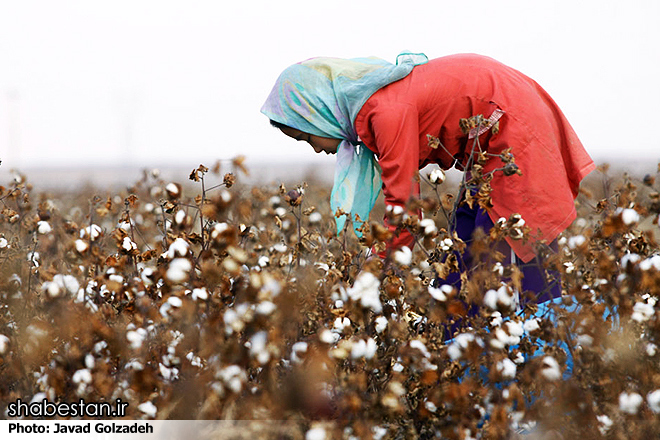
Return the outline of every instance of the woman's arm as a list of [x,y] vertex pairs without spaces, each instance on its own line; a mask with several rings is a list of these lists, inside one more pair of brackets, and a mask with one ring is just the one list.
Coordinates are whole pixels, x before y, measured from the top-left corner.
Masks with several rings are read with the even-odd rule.
[[[371,146],[378,156],[378,162],[382,170],[383,189],[386,206],[399,206],[405,209],[407,203],[411,196],[419,194],[419,184],[414,180],[419,167],[419,136],[418,115],[416,110],[413,106],[404,104],[381,106],[369,115],[369,124],[374,137],[375,145]],[[414,239],[411,233],[407,231],[402,231],[390,240],[386,252],[391,252],[404,246],[413,247]],[[392,232],[396,231],[396,226],[390,225],[386,217],[385,224]]]

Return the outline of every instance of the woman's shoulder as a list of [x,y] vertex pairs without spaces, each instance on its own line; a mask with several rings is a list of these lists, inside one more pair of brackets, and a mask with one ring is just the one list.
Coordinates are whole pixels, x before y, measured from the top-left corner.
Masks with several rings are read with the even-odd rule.
[[484,55],[472,53],[459,53],[431,59],[428,63],[416,67],[419,69],[420,67],[428,69],[445,68],[459,68],[463,69],[465,68],[482,67],[490,69],[507,68],[507,66],[491,57]]

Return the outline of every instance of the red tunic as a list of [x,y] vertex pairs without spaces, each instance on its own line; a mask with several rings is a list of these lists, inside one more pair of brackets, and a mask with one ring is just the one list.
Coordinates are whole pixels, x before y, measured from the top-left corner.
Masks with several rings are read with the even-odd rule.
[[[362,142],[377,155],[382,171],[383,188],[386,204],[404,206],[415,188],[414,174],[428,163],[435,163],[446,169],[451,168],[455,158],[464,158],[469,138],[459,128],[459,119],[481,114],[487,119],[498,108],[505,112],[500,120],[499,133],[492,135],[490,131],[480,136],[481,148],[497,155],[509,146],[523,175],[504,176],[502,172],[496,172],[491,183],[493,208],[488,213],[494,222],[513,213],[520,213],[534,235],[549,242],[570,225],[576,217],[574,202],[581,181],[595,166],[576,134],[552,98],[534,81],[521,73],[490,58],[471,54],[460,54],[435,59],[414,68],[408,76],[379,90],[368,99],[356,117],[355,126]],[[532,243],[523,244],[521,240],[507,240],[517,255],[526,263],[536,255]],[[410,233],[403,233],[389,245],[393,248],[414,245]],[[438,137],[451,155],[441,148],[433,149],[428,146],[427,133]],[[485,172],[503,165],[497,157],[488,162]]]

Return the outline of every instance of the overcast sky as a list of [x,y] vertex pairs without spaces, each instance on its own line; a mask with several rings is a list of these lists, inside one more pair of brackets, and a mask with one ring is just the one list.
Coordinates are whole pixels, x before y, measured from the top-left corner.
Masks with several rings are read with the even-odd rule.
[[70,164],[143,165],[181,164],[190,167],[243,153],[251,160],[314,160],[313,150],[287,138],[271,128],[259,110],[279,73],[292,63],[314,56],[356,57],[373,55],[392,61],[401,49],[424,52],[431,58],[455,53],[472,52],[491,56],[533,77],[554,97],[595,159],[660,159],[660,141],[654,129],[660,119],[660,25],[660,2],[656,0],[454,1],[435,0],[411,1],[217,0],[213,1],[107,0],[0,0],[0,157],[3,167]]

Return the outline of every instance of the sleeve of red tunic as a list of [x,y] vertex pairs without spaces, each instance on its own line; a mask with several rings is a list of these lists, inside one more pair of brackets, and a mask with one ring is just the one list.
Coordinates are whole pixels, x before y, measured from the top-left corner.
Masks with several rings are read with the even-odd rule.
[[[371,131],[374,135],[374,145],[370,146],[376,153],[382,172],[383,190],[386,206],[399,206],[404,208],[411,195],[417,191],[418,185],[414,178],[418,170],[419,163],[418,116],[416,109],[409,104],[379,105],[368,116]],[[413,236],[407,231],[402,231],[388,243],[387,252],[406,246],[412,249],[414,241]],[[386,218],[384,223],[391,231],[395,231],[396,227],[388,223]]]

